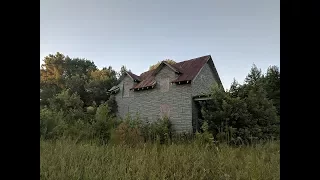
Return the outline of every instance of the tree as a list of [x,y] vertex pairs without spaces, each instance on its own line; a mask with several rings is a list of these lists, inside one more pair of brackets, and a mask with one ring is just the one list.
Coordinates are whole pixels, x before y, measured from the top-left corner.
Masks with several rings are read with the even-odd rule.
[[95,135],[102,143],[106,143],[109,139],[110,138],[111,130],[113,126],[114,122],[114,120],[112,116],[110,116],[110,111],[108,105],[104,103],[105,104],[101,104],[97,109],[95,116],[95,123],[93,124]]
[[104,68],[101,70],[92,71],[90,75],[90,79],[88,83],[86,83],[85,87],[90,96],[90,102],[94,101],[99,105],[109,99],[109,96],[107,92],[110,89],[115,85],[116,85],[117,80],[116,73],[110,66],[108,68]]
[[267,71],[266,75],[264,78],[264,87],[267,93],[267,97],[273,101],[275,107],[276,107],[278,115],[280,115],[280,71],[278,67],[276,66],[270,66]]
[[274,101],[280,98],[279,94],[274,95],[273,93],[280,89],[280,73],[276,67],[270,67],[266,75],[261,74],[261,71],[254,65],[245,80],[245,84],[240,85],[235,79],[232,84],[229,91],[225,92],[219,88],[213,88],[211,92],[212,100],[207,101],[205,105],[202,109],[204,119],[208,122],[210,132],[217,138],[221,140],[228,140],[235,141],[240,138],[243,142],[250,142],[253,138],[262,139],[279,138],[279,125],[280,117],[278,116]]
[[83,104],[84,104],[80,97],[77,93],[71,93],[70,90],[63,90],[62,92],[54,96],[53,98],[49,99],[49,108],[54,111],[59,112],[63,112],[64,118],[64,119],[67,123],[72,124],[76,122],[77,120],[85,118],[84,117]]
[[118,111],[118,108],[117,103],[115,99],[115,96],[111,96],[106,102],[107,106],[108,104],[109,111],[111,115],[115,116]]
[[89,106],[90,104],[90,100],[89,95],[86,91],[85,89],[85,85],[88,80],[88,77],[77,74],[78,75],[74,75],[69,78],[67,78],[65,82],[66,84],[66,88],[72,93],[77,93],[86,106]]
[[40,81],[43,85],[44,83],[48,84],[53,84],[63,88],[63,81],[62,76],[64,72],[65,68],[65,56],[62,54],[58,52],[54,55],[50,54],[44,58],[44,64],[42,64],[40,71]]
[[117,75],[119,76],[117,76],[119,80],[120,79],[122,79],[120,78],[124,76],[126,72],[131,72],[130,68],[129,71],[126,66],[122,65],[119,73]]
[[40,100],[41,98],[40,104],[41,106],[45,106],[49,104],[48,100],[61,91],[64,87],[64,82],[63,75],[65,67],[65,59],[66,57],[62,54],[58,52],[54,55],[50,54],[44,58],[44,65],[43,63],[40,69]]
[[[162,61],[160,61],[154,65],[150,66],[149,69],[149,70],[153,70],[157,68],[161,63]],[[168,63],[172,65],[172,64],[176,64],[177,63],[173,60],[167,59],[163,61],[165,61]]]
[[249,84],[247,85],[252,85],[260,81],[262,76],[261,74],[261,70],[257,68],[255,64],[254,63],[250,71],[250,72],[245,79],[245,83]]
[[48,106],[49,104],[49,99],[51,98],[58,93],[61,92],[61,88],[54,84],[49,84],[47,85],[43,85],[39,87],[41,87],[40,92],[40,105],[41,107]]
[[69,89],[70,93],[76,93],[79,95],[85,106],[91,106],[94,100],[99,102],[102,101],[106,101],[109,97],[106,93],[117,81],[116,73],[110,65],[108,68],[103,68],[102,70],[98,70],[96,66],[92,61],[82,58],[71,58],[62,54],[58,52],[54,55],[50,54],[44,58],[44,63],[40,71],[40,91],[41,89],[40,98],[40,105],[44,106],[49,104],[48,99],[52,98],[63,90]]
[[81,100],[79,95],[76,93],[71,93],[71,91],[69,90],[63,90],[62,92],[54,96],[54,98],[51,98],[50,101],[50,108],[57,110],[57,111],[62,110],[78,109],[82,109],[83,105],[83,101]]
[[84,77],[88,76],[91,72],[97,70],[97,68],[95,64],[91,61],[87,60],[88,59],[77,58],[69,59],[71,58],[66,58],[65,63],[65,74],[64,72],[65,78],[70,78],[77,75],[81,77],[84,76]]

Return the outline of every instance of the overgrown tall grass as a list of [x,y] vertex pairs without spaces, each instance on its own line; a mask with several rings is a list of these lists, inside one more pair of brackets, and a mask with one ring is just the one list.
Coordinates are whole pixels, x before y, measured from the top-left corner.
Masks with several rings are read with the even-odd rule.
[[113,146],[109,145],[105,146],[100,146],[93,143],[78,143],[68,140],[46,141],[40,140],[40,179],[60,180],[87,179],[108,179],[112,180],[117,179],[151,179],[181,179],[185,180],[192,179],[229,179],[248,180],[252,179],[261,180],[267,180],[280,179],[280,149],[279,142],[270,142],[263,145],[259,144],[254,146],[233,147],[225,145],[220,145],[212,147],[203,147],[199,146],[195,143],[173,144],[169,145],[151,144],[145,144],[134,148],[118,145]]

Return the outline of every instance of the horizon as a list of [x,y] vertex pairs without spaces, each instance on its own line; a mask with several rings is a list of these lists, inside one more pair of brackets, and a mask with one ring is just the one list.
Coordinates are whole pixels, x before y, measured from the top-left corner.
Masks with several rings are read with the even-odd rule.
[[110,66],[118,72],[123,64],[134,73],[138,75],[148,70],[150,66],[165,59],[170,59],[179,62],[210,54],[225,89],[229,89],[234,77],[241,85],[254,63],[264,74],[268,67],[274,65],[280,68],[280,1],[271,0],[267,2],[263,1],[245,0],[240,2],[235,0],[221,1],[211,1],[201,0],[196,2],[178,0],[174,2],[164,1],[154,3],[142,0],[136,3],[125,1],[104,1],[70,0],[66,2],[61,0],[51,1],[41,0],[40,9],[40,65],[45,56],[59,52],[71,58],[83,58],[93,61],[98,68]]

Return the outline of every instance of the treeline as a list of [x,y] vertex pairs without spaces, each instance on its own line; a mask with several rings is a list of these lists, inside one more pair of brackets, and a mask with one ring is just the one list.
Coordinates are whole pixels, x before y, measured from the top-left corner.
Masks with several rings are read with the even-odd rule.
[[[150,142],[168,143],[174,139],[175,135],[172,133],[170,121],[167,117],[163,117],[158,121],[151,124],[145,124],[140,121],[139,115],[129,115],[123,119],[116,119],[117,105],[113,97],[108,94],[107,90],[118,83],[119,79],[127,69],[123,65],[119,73],[113,70],[111,66],[107,68],[98,69],[92,60],[77,58],[71,58],[60,53],[53,55],[49,55],[44,58],[44,62],[40,70],[40,137],[44,139],[73,138],[77,141],[86,140],[94,140],[100,143],[121,143],[134,145],[140,142],[152,141]],[[256,139],[279,139],[280,105],[280,72],[278,68],[274,66],[269,68],[266,74],[262,74],[260,70],[254,66],[246,79],[244,84],[240,85],[235,81],[231,86],[229,91],[224,91],[218,87],[212,89],[212,94],[213,99],[204,104],[202,109],[204,121],[202,131],[195,136],[187,136],[190,137],[198,137],[199,143],[207,143],[213,140],[226,141],[234,143],[241,143],[251,142]]]
[[71,58],[60,53],[56,53],[55,55],[50,54],[44,58],[42,66],[40,70],[40,105],[43,107],[49,105],[49,99],[54,97],[56,94],[60,93],[64,90],[68,89],[70,94],[75,94],[79,95],[84,107],[99,105],[109,99],[109,96],[106,91],[116,84],[119,78],[126,70],[125,66],[122,67],[120,72],[118,74],[111,66],[100,69],[97,68],[93,61],[90,61],[86,59],[76,58]]
[[93,62],[85,59],[75,58],[71,58],[60,53],[54,55],[49,55],[44,58],[44,62],[40,70],[40,138],[47,139],[70,138],[77,141],[86,140],[94,140],[104,144],[109,142],[120,143],[132,143],[150,140],[157,140],[163,142],[168,139],[170,125],[168,119],[164,118],[158,121],[148,125],[142,124],[139,117],[135,115],[131,116],[129,115],[123,119],[116,118],[117,106],[114,97],[112,97],[106,92],[117,83],[127,70],[125,66],[122,66],[120,72],[113,70],[111,66],[107,68],[98,69]]
[[240,84],[235,80],[231,85],[230,90],[226,91],[218,87],[213,87],[211,94],[212,100],[203,103],[202,113],[204,119],[208,124],[208,131],[217,139],[221,141],[226,141],[236,143],[249,143],[253,141],[260,140],[280,139],[280,71],[278,67],[274,66],[269,67],[266,73],[262,74],[261,70],[254,65],[245,79],[244,84]]

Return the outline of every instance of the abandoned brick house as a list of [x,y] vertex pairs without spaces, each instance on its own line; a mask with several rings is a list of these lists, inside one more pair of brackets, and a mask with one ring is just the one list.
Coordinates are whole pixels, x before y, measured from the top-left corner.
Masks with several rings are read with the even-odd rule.
[[110,89],[109,92],[114,95],[118,106],[118,112],[116,116],[123,117],[129,113],[138,113],[141,119],[144,121],[152,122],[158,119],[163,115],[167,115],[170,119],[174,131],[179,132],[191,133],[198,129],[198,123],[199,105],[196,101],[204,100],[203,95],[208,93],[213,84],[216,83],[222,85],[217,71],[210,55],[184,61],[171,65],[164,61],[155,69],[143,73],[139,76],[132,73],[128,72],[123,76],[119,84]]

